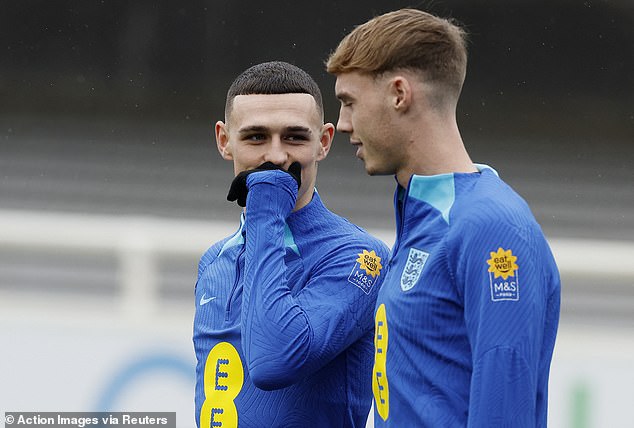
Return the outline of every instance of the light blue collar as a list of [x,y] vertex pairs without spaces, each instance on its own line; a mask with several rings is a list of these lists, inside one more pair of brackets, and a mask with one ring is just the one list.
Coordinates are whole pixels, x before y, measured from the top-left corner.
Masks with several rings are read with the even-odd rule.
[[[230,248],[244,244],[244,239],[243,232],[245,221],[245,214],[243,211],[240,218],[240,222],[239,229],[231,237],[231,238],[226,241],[218,255],[219,256],[225,251]],[[285,224],[284,239],[285,248],[289,248],[300,257],[300,253],[288,224]]]
[[[455,201],[455,181],[456,173],[447,173],[429,176],[412,175],[408,186],[407,195],[429,204],[438,210],[447,224],[449,224],[449,213]],[[496,175],[499,175],[494,169],[487,165],[483,164],[474,164],[480,173],[488,169]]]

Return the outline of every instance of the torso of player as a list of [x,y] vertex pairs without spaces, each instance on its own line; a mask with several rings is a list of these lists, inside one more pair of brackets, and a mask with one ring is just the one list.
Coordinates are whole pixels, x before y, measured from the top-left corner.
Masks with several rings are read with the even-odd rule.
[[[464,316],[464,303],[459,289],[456,285],[453,274],[456,270],[448,242],[452,230],[448,218],[448,210],[442,212],[443,202],[436,200],[437,206],[407,195],[395,203],[397,214],[397,238],[393,249],[385,282],[378,295],[375,316],[375,363],[373,371],[373,388],[377,425],[400,426],[406,423],[412,426],[440,426],[436,417],[440,414],[457,416],[443,421],[443,426],[460,426],[466,416],[460,413],[467,407],[471,365],[471,352]],[[454,186],[452,178],[446,186]],[[475,173],[469,180],[478,180]]]
[[[267,420],[274,420],[271,415],[266,415],[266,400],[278,400],[291,391],[263,391],[256,388],[250,380],[241,343],[241,330],[242,274],[244,266],[244,244],[239,244],[224,250],[216,260],[207,268],[197,286],[196,295],[195,335],[194,341],[199,361],[197,372],[199,380],[197,387],[203,390],[196,394],[197,402],[196,408],[201,412],[196,416],[202,426],[220,426],[229,428],[238,426],[238,408],[240,415],[240,426],[260,426],[259,414]],[[299,293],[299,287],[303,282],[303,267],[300,257],[287,247],[285,261],[288,268],[289,284],[294,284],[293,294]]]
[[[344,306],[355,296],[367,296],[368,303],[356,309],[366,314],[367,333],[320,368],[288,387],[267,391],[257,388],[250,378],[242,344],[241,330],[243,282],[245,253],[244,236],[238,233],[209,250],[216,258],[203,269],[196,288],[196,300],[197,308],[194,323],[194,345],[197,357],[196,418],[199,426],[246,427],[298,427],[315,426],[344,427],[363,426],[370,404],[369,375],[372,344],[372,336],[370,319],[378,287],[369,287],[355,276],[354,258],[362,257],[359,247],[380,250],[367,236],[362,236],[357,228],[332,214],[320,205],[306,215],[311,223],[305,223],[299,230],[298,218],[288,220],[285,235],[285,275],[291,294],[301,301],[313,298],[311,293],[301,293],[335,249],[349,248],[347,256],[351,263],[340,272],[333,272],[330,276],[341,278],[341,303],[336,295],[332,296],[334,302]],[[362,387],[356,383],[361,375],[369,381]],[[339,326],[343,329],[359,328],[355,325]],[[386,259],[386,249],[379,252]],[[251,287],[263,285],[256,282]]]
[[[416,222],[406,225],[391,258],[385,284],[379,292],[375,317],[375,368],[373,372],[373,385],[376,408],[380,418],[385,419],[392,414],[391,420],[402,421],[415,421],[422,412],[418,403],[432,403],[438,399],[446,400],[441,396],[434,397],[424,396],[420,391],[434,391],[437,379],[443,379],[456,393],[455,400],[466,402],[468,398],[459,394],[468,391],[469,373],[471,365],[469,343],[463,318],[463,304],[450,276],[450,263],[446,252],[444,237],[448,227],[432,212],[426,212],[429,207],[420,207]],[[452,359],[439,364],[439,356],[451,354]],[[407,406],[395,407],[394,403],[408,403]],[[446,406],[452,403],[438,403],[439,406]]]

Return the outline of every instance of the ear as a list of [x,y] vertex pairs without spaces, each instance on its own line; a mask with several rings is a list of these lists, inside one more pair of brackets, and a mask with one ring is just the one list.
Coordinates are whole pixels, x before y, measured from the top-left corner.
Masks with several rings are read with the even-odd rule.
[[322,127],[320,138],[320,145],[319,152],[317,157],[317,161],[321,161],[328,155],[333,139],[335,130],[335,126],[331,123],[325,123]]
[[398,111],[405,112],[410,108],[413,96],[412,92],[413,88],[409,80],[404,75],[395,75],[389,82],[389,93],[390,105]]
[[215,136],[218,150],[224,160],[233,160],[233,158],[231,150],[231,146],[229,142],[229,135],[226,124],[222,121],[218,121],[215,125]]

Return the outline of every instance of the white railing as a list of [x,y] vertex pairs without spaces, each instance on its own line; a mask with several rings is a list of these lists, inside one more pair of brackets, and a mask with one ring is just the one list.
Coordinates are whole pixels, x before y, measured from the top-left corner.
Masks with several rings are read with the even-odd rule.
[[[0,211],[0,255],[60,252],[67,258],[88,253],[114,255],[117,286],[114,307],[105,307],[102,301],[94,301],[89,288],[76,281],[77,289],[71,298],[55,289],[44,296],[12,287],[0,276],[0,338],[7,349],[18,353],[5,352],[0,360],[0,374],[6,388],[0,388],[0,405],[12,406],[6,410],[42,408],[51,406],[88,410],[93,404],[88,399],[106,388],[103,383],[112,377],[112,368],[123,371],[141,355],[152,355],[166,348],[189,363],[192,355],[190,338],[193,310],[191,303],[182,311],[173,301],[162,298],[159,288],[162,261],[172,256],[190,260],[193,271],[198,259],[209,245],[233,232],[238,223],[170,220],[145,217],[120,217],[20,211]],[[587,324],[580,326],[570,322],[561,324],[551,371],[549,398],[549,426],[560,427],[569,426],[580,418],[578,409],[583,408],[584,426],[630,426],[629,406],[634,375],[634,330],[626,328],[619,322],[606,326]],[[594,240],[550,239],[567,291],[576,286],[565,278],[590,278],[599,285],[609,280],[622,286],[603,311],[607,312],[618,303],[634,306],[634,243]],[[152,387],[172,380],[173,372],[160,373],[160,378],[147,377],[148,386],[134,389],[136,396],[179,402],[188,391],[174,388],[155,397]],[[45,357],[38,361],[39,371],[32,371],[32,357],[44,351],[40,342],[46,333],[52,335]],[[181,420],[190,421],[193,416],[190,401],[186,399],[186,405],[177,412]],[[392,230],[370,230],[390,245],[395,236]],[[80,376],[70,384],[63,380],[75,376],[74,367],[82,367]],[[35,391],[27,386],[35,383],[42,386]],[[589,396],[589,400],[579,402],[578,395]],[[85,362],[88,348],[92,361]],[[587,297],[596,305],[595,295]],[[62,296],[53,302],[56,293]]]
[[[158,301],[157,288],[157,256],[172,254],[191,258],[194,263],[211,244],[235,231],[238,223],[211,221],[174,220],[149,217],[124,217],[43,212],[15,211],[0,211],[0,249],[47,249],[59,252],[99,252],[115,254],[117,259],[119,300],[120,307],[124,314],[133,317],[144,317],[156,314]],[[634,287],[634,262],[634,242],[558,238],[549,240],[562,276],[573,276],[622,279]],[[369,230],[391,246],[395,234],[390,230]]]

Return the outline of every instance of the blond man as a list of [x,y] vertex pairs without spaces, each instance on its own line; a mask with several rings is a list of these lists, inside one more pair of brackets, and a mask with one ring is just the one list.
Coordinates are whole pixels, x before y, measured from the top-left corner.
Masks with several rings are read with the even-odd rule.
[[337,131],[348,133],[369,175],[393,174],[398,182],[394,200],[397,222],[397,237],[375,311],[375,356],[372,380],[375,403],[375,427],[546,427],[548,376],[559,318],[560,282],[556,264],[541,230],[524,200],[504,182],[490,166],[474,164],[465,148],[456,120],[456,108],[466,73],[467,56],[465,31],[454,22],[414,9],[403,9],[376,17],[348,33],[327,61],[327,70],[337,76],[335,91],[341,105]]

